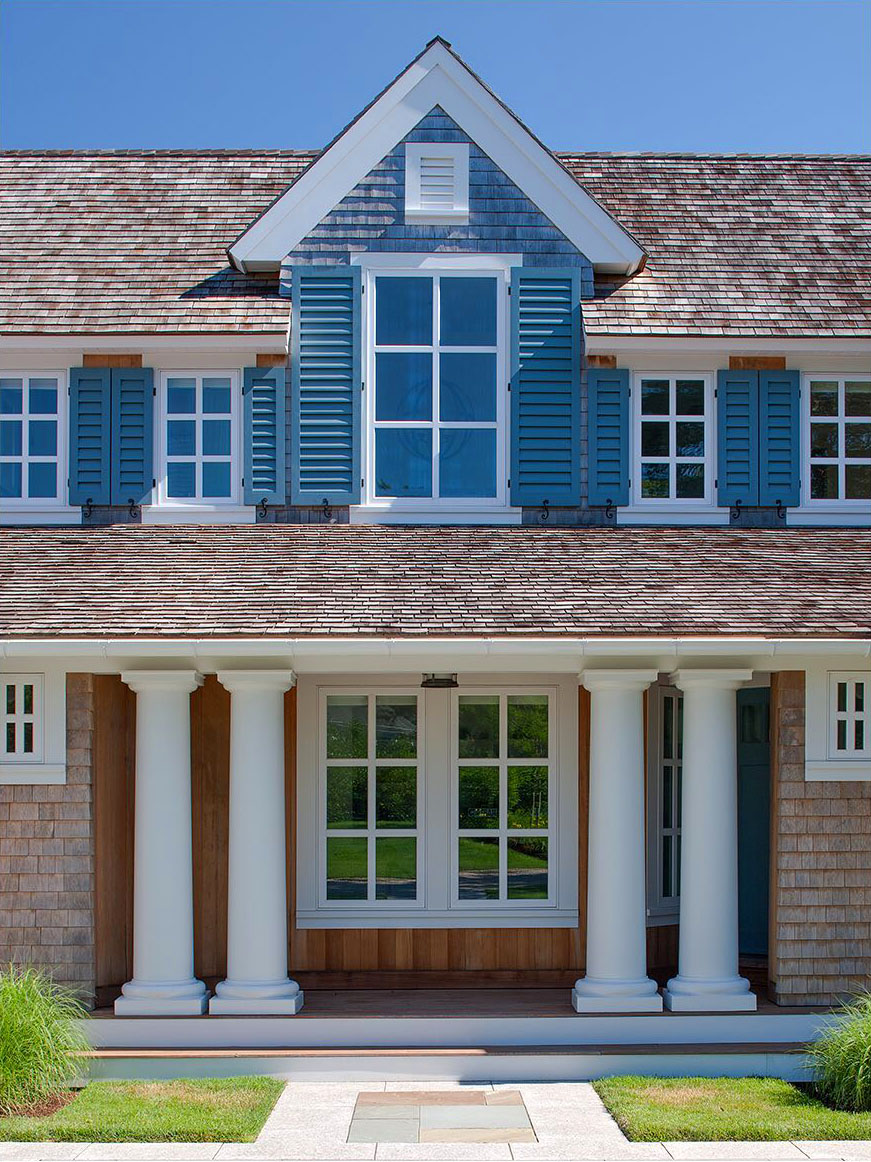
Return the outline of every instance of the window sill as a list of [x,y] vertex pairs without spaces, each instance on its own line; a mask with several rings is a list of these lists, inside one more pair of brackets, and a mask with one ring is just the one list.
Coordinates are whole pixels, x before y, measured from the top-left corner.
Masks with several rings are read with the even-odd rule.
[[702,525],[729,525],[729,509],[705,505],[693,506],[676,502],[672,504],[647,506],[636,504],[617,509],[616,521],[618,525],[669,525],[673,524]]
[[81,508],[62,505],[29,505],[13,506],[6,502],[0,512],[0,525],[76,525],[81,524],[82,517]]
[[786,520],[787,526],[851,526],[866,527],[871,525],[871,503],[856,502],[856,507],[834,504],[830,507],[807,507],[788,510]]
[[848,782],[858,782],[871,781],[871,759],[856,759],[854,760],[841,760],[807,761],[805,765],[805,781]]
[[518,525],[522,523],[522,508],[482,507],[463,509],[441,508],[422,508],[418,509],[387,507],[376,505],[359,505],[350,507],[350,524],[397,524],[410,525],[419,524],[442,525]]
[[256,510],[254,506],[225,505],[204,505],[200,506],[183,505],[142,506],[142,523],[148,525],[174,524],[256,524]]
[[301,910],[297,912],[296,922],[299,929],[404,929],[485,928],[492,929],[515,928],[576,928],[579,922],[578,912],[545,905],[539,909],[530,908],[499,911],[484,908],[444,910],[433,910],[405,908],[380,911],[344,909]]
[[0,785],[62,785],[66,783],[66,768],[65,764],[23,763],[0,763]]

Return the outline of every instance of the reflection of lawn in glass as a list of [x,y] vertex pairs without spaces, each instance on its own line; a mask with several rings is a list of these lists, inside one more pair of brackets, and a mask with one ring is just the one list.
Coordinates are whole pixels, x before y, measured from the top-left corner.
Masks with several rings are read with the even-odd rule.
[[[498,868],[498,847],[489,840],[466,837],[461,837],[459,841],[459,861],[461,866],[468,869],[489,870]],[[540,870],[547,870],[547,859],[519,851],[513,853],[512,864],[514,869],[525,868]]]
[[[365,858],[361,860],[359,852],[355,845],[361,843],[358,839],[351,837],[330,837],[328,872],[328,879],[350,879],[367,880],[367,870]],[[404,850],[397,850],[392,844],[379,855],[379,872],[387,878],[405,879],[414,878],[416,874],[416,861],[413,844],[411,841]]]

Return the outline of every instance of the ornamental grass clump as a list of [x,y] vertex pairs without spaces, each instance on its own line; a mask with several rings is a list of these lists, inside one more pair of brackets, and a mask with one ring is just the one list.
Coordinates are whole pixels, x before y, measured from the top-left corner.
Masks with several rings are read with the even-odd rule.
[[74,995],[53,983],[46,975],[32,968],[10,966],[0,972],[0,1115],[30,1110],[58,1094],[77,1072],[77,1053],[87,1049],[87,1041],[78,1023],[86,1012]]
[[817,1077],[816,1087],[819,1097],[830,1106],[846,1111],[859,1112],[871,1111],[871,992],[858,996],[841,1008],[837,1021],[809,1048],[816,1067]]

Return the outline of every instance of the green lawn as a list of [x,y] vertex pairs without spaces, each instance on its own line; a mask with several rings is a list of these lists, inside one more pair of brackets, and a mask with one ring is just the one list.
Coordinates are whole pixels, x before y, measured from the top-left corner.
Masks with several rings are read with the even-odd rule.
[[66,1106],[46,1117],[0,1117],[0,1140],[4,1141],[189,1142],[250,1142],[256,1138],[283,1088],[283,1082],[269,1078],[244,1077],[216,1080],[182,1080],[155,1082],[91,1082]]
[[871,1138],[871,1113],[856,1114],[830,1109],[812,1096],[808,1088],[773,1079],[744,1078],[735,1079],[615,1077],[595,1082],[594,1087],[628,1138],[633,1141],[827,1140]]

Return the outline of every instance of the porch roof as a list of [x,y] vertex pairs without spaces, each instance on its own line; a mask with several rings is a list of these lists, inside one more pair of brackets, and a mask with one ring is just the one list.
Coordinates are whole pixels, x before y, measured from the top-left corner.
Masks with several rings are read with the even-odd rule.
[[419,527],[255,525],[245,526],[58,528],[7,528],[0,530],[0,639],[173,638],[332,638],[559,637],[688,637],[871,638],[871,530],[823,529]]

